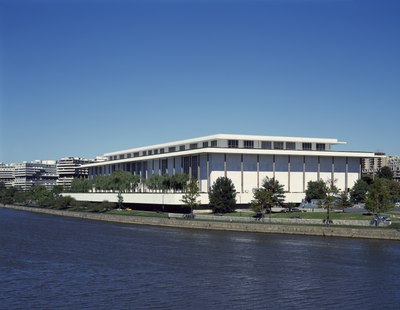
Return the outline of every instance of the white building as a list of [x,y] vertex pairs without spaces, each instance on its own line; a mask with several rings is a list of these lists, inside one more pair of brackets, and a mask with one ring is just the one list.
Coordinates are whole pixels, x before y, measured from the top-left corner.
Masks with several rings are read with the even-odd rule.
[[[286,193],[286,202],[300,202],[305,196],[304,192],[309,181],[324,180],[336,180],[336,186],[342,190],[348,190],[361,176],[361,159],[378,157],[373,152],[335,151],[331,148],[336,144],[346,144],[334,139],[264,136],[219,134],[209,136],[113,152],[105,154],[107,161],[85,165],[89,170],[89,178],[101,175],[108,175],[117,170],[128,171],[145,179],[154,174],[166,174],[171,175],[183,172],[199,180],[200,191],[206,194],[211,186],[218,177],[225,176],[232,180],[238,193],[238,203],[246,204],[250,202],[253,197],[253,189],[260,187],[265,177],[274,178],[284,186]],[[131,194],[132,196],[123,201],[142,203],[143,195]],[[202,203],[207,204],[207,195],[202,195]],[[180,205],[179,198],[175,198],[175,203]]]
[[388,159],[388,165],[391,169],[393,172],[393,176],[395,180],[400,181],[400,156],[389,156]]
[[5,183],[3,184],[7,187],[9,187],[13,186],[15,177],[14,176],[15,167],[14,164],[6,164],[0,163],[0,183]]
[[361,159],[362,169],[362,173],[367,174],[374,174],[378,173],[381,169],[382,167],[387,166],[388,166],[388,161],[389,157],[386,156],[385,153],[377,152],[374,154],[377,156],[368,158],[363,158]]
[[90,163],[94,161],[86,159],[74,157],[67,157],[60,159],[57,163],[57,175],[58,173],[57,185],[63,186],[64,189],[70,188],[73,179],[78,178],[83,179],[88,177],[88,168],[83,168],[82,165]]
[[14,178],[14,186],[20,188],[24,190],[28,190],[34,185],[43,185],[48,189],[52,189],[55,184],[58,177],[56,170],[56,161],[52,160],[47,160],[45,161],[39,160],[31,162],[26,162],[15,164]]

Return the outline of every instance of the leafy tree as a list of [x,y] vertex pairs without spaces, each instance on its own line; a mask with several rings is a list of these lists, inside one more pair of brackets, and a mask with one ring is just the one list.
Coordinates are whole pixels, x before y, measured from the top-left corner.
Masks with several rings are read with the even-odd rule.
[[165,192],[169,190],[170,188],[171,190],[171,177],[169,175],[165,174],[162,176],[161,187],[163,192]]
[[117,171],[112,172],[110,181],[112,190],[116,190],[119,192],[125,192],[131,190],[131,184],[133,179],[133,175],[130,172],[126,171],[117,170]]
[[325,199],[327,191],[326,184],[323,180],[320,180],[316,181],[309,181],[307,185],[307,188],[305,192],[306,195],[305,198],[306,201],[311,202],[312,199],[319,199],[317,200]]
[[118,207],[119,209],[123,209],[124,208],[123,201],[124,200],[122,195],[121,191],[119,191],[117,196],[118,200]]
[[335,181],[329,180],[325,182],[324,190],[324,194],[325,198],[319,200],[319,205],[327,210],[327,218],[323,221],[325,222],[328,227],[332,221],[330,219],[330,209],[333,207],[339,191],[338,190],[334,183],[335,183]]
[[273,178],[266,178],[263,182],[262,187],[255,190],[254,193],[254,198],[251,203],[254,211],[263,213],[264,215],[266,210],[268,210],[271,218],[271,211],[273,207],[277,207],[283,204],[285,198],[284,191],[284,186],[278,183],[278,181]]
[[193,213],[193,209],[199,206],[200,206],[200,202],[198,199],[199,195],[200,197],[198,182],[193,177],[189,182],[187,186],[187,190],[185,194],[183,195],[181,200],[184,204],[190,208],[191,212],[192,215]]
[[4,204],[11,204],[15,202],[15,195],[17,194],[18,190],[17,188],[13,187],[7,188],[5,187],[4,186],[0,192],[0,203]]
[[390,191],[391,181],[387,179],[383,178],[377,178],[374,182],[369,188],[367,196],[365,208],[371,212],[376,214],[390,210],[394,207],[393,197]]
[[51,207],[54,200],[53,194],[47,190],[45,186],[39,185],[34,185],[30,190],[31,198],[34,203],[39,206],[46,207]]
[[174,192],[180,191],[184,191],[188,183],[189,177],[187,174],[183,173],[180,173],[173,175],[170,180],[170,184],[171,188]]
[[357,180],[353,187],[350,191],[350,198],[351,202],[355,204],[360,203],[364,203],[366,199],[367,194],[369,185],[364,179],[360,179],[358,180]]
[[341,191],[337,197],[336,202],[336,207],[340,209],[344,212],[345,212],[345,208],[350,208],[352,205],[350,201],[348,192],[346,191]]
[[394,180],[391,180],[390,185],[390,192],[392,197],[394,201],[396,201],[400,200],[400,183]]
[[381,168],[377,175],[379,178],[383,178],[387,179],[392,180],[394,175],[393,172],[390,167],[386,166],[385,166]]
[[224,177],[218,177],[212,186],[210,191],[208,195],[209,197],[209,203],[214,213],[222,213],[233,212],[236,206],[236,191],[233,183],[230,178]]
[[72,179],[70,191],[74,193],[84,193],[89,192],[92,188],[92,183],[90,180],[84,179],[74,179],[73,181]]
[[374,179],[372,175],[370,174],[367,174],[363,175],[361,179],[367,183],[369,185],[371,185],[373,183]]
[[157,191],[162,190],[163,177],[157,174],[152,174],[145,182],[147,188],[153,191]]
[[110,190],[111,188],[111,177],[109,176],[96,176],[93,181],[93,185],[96,191],[103,190]]
[[53,202],[52,205],[55,209],[61,209],[59,210],[70,208],[73,203],[74,198],[67,196],[58,196],[56,197],[55,197]]

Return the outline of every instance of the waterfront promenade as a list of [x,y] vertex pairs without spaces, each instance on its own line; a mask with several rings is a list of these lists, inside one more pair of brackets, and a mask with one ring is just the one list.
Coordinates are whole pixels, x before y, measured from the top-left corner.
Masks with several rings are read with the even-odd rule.
[[225,221],[221,218],[219,221],[200,220],[190,220],[178,218],[171,218],[132,216],[70,211],[56,210],[51,209],[27,207],[11,205],[0,205],[2,207],[18,210],[61,216],[73,217],[83,219],[124,223],[133,224],[196,229],[248,232],[267,233],[290,234],[319,236],[334,237],[363,238],[375,239],[400,240],[400,231],[396,229],[369,227],[360,227],[328,226],[319,225],[279,224],[264,222],[245,222]]

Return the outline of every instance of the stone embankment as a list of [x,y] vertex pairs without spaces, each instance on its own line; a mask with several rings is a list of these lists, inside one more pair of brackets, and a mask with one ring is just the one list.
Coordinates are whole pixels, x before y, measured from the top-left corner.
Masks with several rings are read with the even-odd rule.
[[223,221],[189,220],[173,218],[141,217],[135,216],[115,215],[57,210],[9,205],[4,206],[0,206],[17,210],[49,214],[52,215],[72,217],[84,219],[105,221],[122,223],[172,227],[182,228],[201,229],[265,233],[294,234],[320,236],[360,238],[395,240],[400,240],[400,231],[396,229],[388,229],[371,227],[367,228],[361,227],[338,227],[332,226],[328,227],[324,226],[313,226],[290,224],[272,224],[256,222],[246,223]]

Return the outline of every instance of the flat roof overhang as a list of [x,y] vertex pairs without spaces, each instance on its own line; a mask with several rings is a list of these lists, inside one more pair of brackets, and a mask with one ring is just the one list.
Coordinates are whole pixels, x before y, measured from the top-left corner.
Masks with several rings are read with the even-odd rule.
[[232,148],[213,148],[210,147],[206,148],[196,149],[159,154],[128,158],[116,160],[103,161],[101,162],[83,165],[81,167],[85,168],[102,166],[115,164],[137,162],[158,159],[164,159],[169,157],[184,156],[206,154],[234,154],[257,155],[282,155],[305,156],[338,157],[373,158],[379,158],[385,156],[376,155],[372,152],[344,151],[314,151],[292,150],[275,150]]

